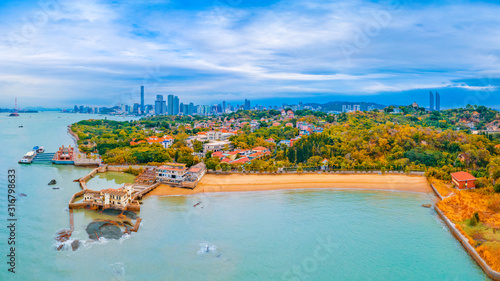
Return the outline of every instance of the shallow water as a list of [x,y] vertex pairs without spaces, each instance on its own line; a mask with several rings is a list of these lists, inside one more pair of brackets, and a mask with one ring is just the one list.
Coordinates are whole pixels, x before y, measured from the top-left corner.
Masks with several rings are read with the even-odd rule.
[[[0,280],[277,280],[489,280],[449,232],[432,209],[422,208],[421,204],[433,202],[433,195],[379,191],[310,190],[251,192],[145,198],[139,215],[143,219],[139,232],[119,239],[85,243],[76,251],[56,251],[54,237],[58,230],[69,227],[67,205],[71,195],[80,189],[73,180],[87,174],[91,169],[69,166],[35,165],[20,166],[17,162],[32,146],[41,145],[49,152],[54,152],[61,145],[73,144],[66,132],[66,126],[78,120],[89,118],[104,118],[100,116],[50,113],[40,113],[13,119],[0,115],[0,182],[2,197],[0,204],[1,221],[6,225],[6,170],[11,167],[17,170],[17,192],[27,194],[16,202],[17,227],[16,232],[16,274],[8,273],[6,261],[8,233],[5,226],[0,228],[1,257]],[[75,214],[75,232],[72,238],[87,240],[85,228],[93,219],[110,217],[93,211],[77,210]],[[118,187],[128,180],[107,175],[106,178],[96,177],[89,182],[97,186]],[[61,190],[54,190],[46,184],[52,179],[56,179]],[[17,128],[21,122],[25,128]]]

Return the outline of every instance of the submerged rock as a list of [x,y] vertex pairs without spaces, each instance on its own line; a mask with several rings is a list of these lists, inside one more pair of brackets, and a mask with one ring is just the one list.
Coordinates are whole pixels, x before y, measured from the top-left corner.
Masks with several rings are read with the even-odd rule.
[[432,204],[422,204],[422,207],[429,208],[431,208]]
[[107,239],[117,239],[121,238],[123,234],[121,229],[114,223],[107,221],[95,221],[93,222],[92,222],[88,225],[86,230],[88,234],[90,239],[94,240],[98,240],[99,238],[103,237]]
[[53,179],[47,184],[50,185],[55,185],[57,183],[55,179]]
[[79,248],[80,244],[80,241],[78,240],[74,240],[71,244],[72,250],[75,251]]

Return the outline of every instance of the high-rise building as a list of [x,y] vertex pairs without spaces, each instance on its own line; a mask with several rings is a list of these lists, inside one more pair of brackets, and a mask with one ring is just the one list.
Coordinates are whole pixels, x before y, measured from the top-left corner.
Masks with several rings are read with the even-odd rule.
[[173,115],[178,115],[179,113],[179,100],[178,96],[174,96],[173,101]]
[[144,86],[141,86],[141,104],[140,109],[141,113],[139,113],[143,115],[145,114],[144,99]]
[[222,113],[225,113],[226,107],[226,103],[224,100],[222,103]]
[[193,103],[191,103],[193,102],[189,103],[188,110],[188,115],[192,115],[194,114],[196,110]]
[[163,100],[163,96],[162,95],[158,95],[156,96],[155,107],[155,115],[159,115],[167,113],[166,112],[166,101]]
[[439,111],[440,111],[440,96],[438,92],[436,92],[436,110]]
[[250,110],[250,101],[246,99],[245,98],[244,109],[245,110]]
[[429,110],[432,111],[434,110],[434,95],[431,90],[429,95],[430,101],[430,103]]
[[173,115],[173,110],[174,100],[174,96],[172,95],[168,95],[168,103],[167,114],[169,115]]
[[138,115],[139,113],[140,107],[139,103],[134,103],[133,106],[133,114],[134,114]]
[[179,107],[183,109],[182,110],[183,115],[190,115],[189,110],[189,105],[187,104],[182,104],[182,107]]

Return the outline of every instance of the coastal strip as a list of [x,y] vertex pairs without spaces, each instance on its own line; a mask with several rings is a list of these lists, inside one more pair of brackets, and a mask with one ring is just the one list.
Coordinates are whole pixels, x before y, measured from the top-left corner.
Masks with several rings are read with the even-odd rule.
[[348,175],[321,173],[306,173],[302,174],[277,174],[273,175],[245,174],[226,174],[222,175],[210,174],[206,174],[194,189],[175,188],[168,185],[162,184],[148,194],[161,196],[172,195],[186,195],[207,192],[227,192],[250,191],[282,190],[291,189],[315,189],[319,188],[342,189],[354,189],[387,190],[426,193],[433,192],[425,177],[401,175],[355,174]]
[[[452,221],[446,217],[435,203],[434,210],[435,210],[457,240],[461,243],[464,248],[469,254],[490,278],[496,281],[500,281],[500,273],[492,269],[484,260],[479,254],[476,250],[469,242],[467,238],[463,236],[458,229],[457,229]],[[432,189],[438,198],[443,199],[443,198],[433,185],[431,184]]]

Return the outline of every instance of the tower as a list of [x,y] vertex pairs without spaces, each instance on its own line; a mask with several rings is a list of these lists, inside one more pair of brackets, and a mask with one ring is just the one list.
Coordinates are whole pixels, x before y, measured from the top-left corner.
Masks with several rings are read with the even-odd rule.
[[139,113],[143,115],[145,114],[144,101],[144,86],[141,86],[141,104],[140,109],[141,113]]
[[432,111],[434,110],[434,95],[431,90],[429,95],[430,99],[429,97],[430,100],[430,103],[429,110]]
[[173,115],[173,111],[174,97],[173,95],[168,95],[168,99],[167,112],[168,115]]
[[440,111],[440,95],[437,91],[436,93],[436,110],[439,111]]
[[178,96],[175,96],[173,99],[173,115],[178,115],[179,113],[179,100]]

